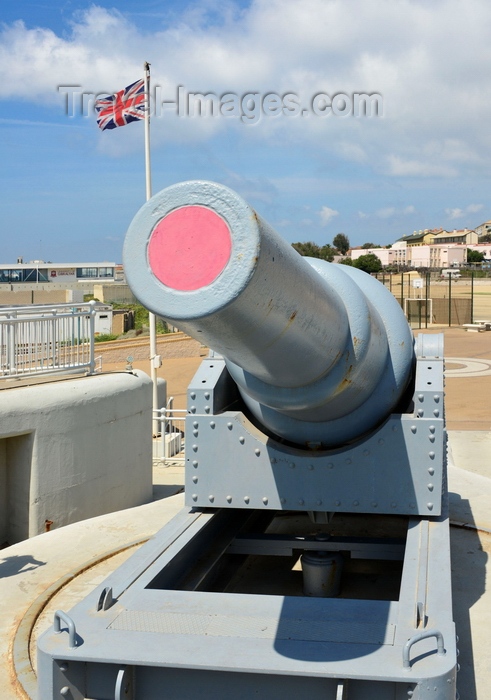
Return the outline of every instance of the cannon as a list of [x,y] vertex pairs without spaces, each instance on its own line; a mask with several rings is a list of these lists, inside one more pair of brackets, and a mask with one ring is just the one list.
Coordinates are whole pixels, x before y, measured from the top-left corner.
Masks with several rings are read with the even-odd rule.
[[211,349],[189,386],[185,436],[185,508],[117,572],[69,613],[58,611],[57,629],[64,620],[70,632],[68,642],[51,630],[39,640],[39,697],[56,698],[64,687],[75,697],[162,698],[186,700],[196,693],[205,698],[286,699],[305,693],[314,700],[456,700],[457,649],[451,602],[442,335],[419,334],[416,344],[398,302],[382,284],[360,270],[299,256],[238,194],[219,184],[199,181],[174,185],[151,198],[134,217],[125,239],[124,264],[129,285],[143,305]]

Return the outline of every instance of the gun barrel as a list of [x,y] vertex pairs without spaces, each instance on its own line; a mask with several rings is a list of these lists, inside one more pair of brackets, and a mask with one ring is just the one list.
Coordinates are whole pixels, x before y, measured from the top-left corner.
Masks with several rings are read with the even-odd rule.
[[414,348],[410,331],[398,303],[385,287],[362,271],[299,256],[238,194],[219,184],[199,181],[177,184],[157,194],[138,212],[128,230],[124,250],[124,267],[130,287],[145,306],[222,355],[250,410],[272,433],[299,445],[332,446],[356,438],[382,421],[399,401],[411,374]]

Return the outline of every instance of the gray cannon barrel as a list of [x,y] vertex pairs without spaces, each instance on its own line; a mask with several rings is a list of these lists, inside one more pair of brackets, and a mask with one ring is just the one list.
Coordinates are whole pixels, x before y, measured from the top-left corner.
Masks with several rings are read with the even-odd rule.
[[299,256],[236,192],[216,183],[197,181],[178,184],[161,191],[142,207],[130,225],[124,245],[124,264],[127,280],[136,297],[149,309],[224,356],[229,371],[251,413],[272,433],[291,442],[316,448],[335,446],[356,439],[381,422],[396,407],[411,377],[414,356],[412,335],[396,299],[378,281],[357,269]]

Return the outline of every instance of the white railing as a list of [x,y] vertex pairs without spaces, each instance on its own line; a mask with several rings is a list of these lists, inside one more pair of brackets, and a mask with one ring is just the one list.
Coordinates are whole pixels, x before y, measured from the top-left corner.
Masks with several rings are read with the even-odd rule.
[[82,304],[35,305],[23,307],[0,307],[0,377],[41,375],[69,371],[85,370],[91,373],[95,373],[94,334],[95,324],[95,301]]
[[158,437],[154,438],[153,445],[153,461],[163,463],[184,464],[184,438],[185,418],[187,413],[187,409],[173,409],[173,403],[174,399],[170,396],[165,407],[153,411],[153,415],[154,421],[160,425]]

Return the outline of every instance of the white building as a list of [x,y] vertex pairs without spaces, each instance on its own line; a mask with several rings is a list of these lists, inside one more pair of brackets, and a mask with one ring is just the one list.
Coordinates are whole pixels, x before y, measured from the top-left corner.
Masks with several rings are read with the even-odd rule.
[[369,254],[374,254],[380,259],[382,264],[384,267],[406,265],[406,247],[393,247],[392,248],[354,249],[350,250],[351,259],[354,261],[363,256]]
[[110,282],[115,280],[115,270],[116,266],[115,262],[89,263],[54,263],[37,260],[25,263],[19,258],[17,264],[0,264],[0,284],[45,283],[55,282],[60,283],[99,282]]
[[455,244],[456,245],[429,245],[410,247],[408,250],[408,265],[417,268],[421,267],[430,268],[441,268],[458,267],[466,263],[467,257],[467,246]]

